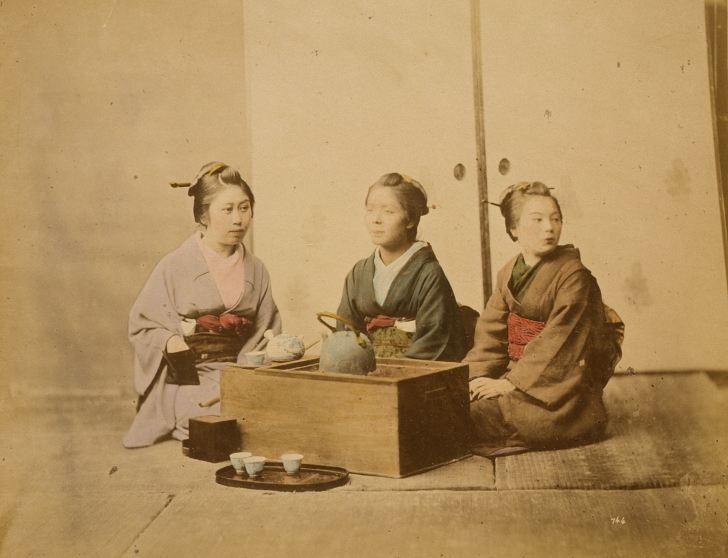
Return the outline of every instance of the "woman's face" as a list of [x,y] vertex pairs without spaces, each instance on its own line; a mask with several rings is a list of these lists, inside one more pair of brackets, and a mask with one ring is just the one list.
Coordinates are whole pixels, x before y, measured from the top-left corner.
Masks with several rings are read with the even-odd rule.
[[550,197],[534,195],[523,206],[517,225],[511,232],[518,240],[525,260],[528,265],[533,265],[555,250],[560,238],[562,227],[561,215],[554,200]]
[[242,241],[250,225],[252,217],[250,200],[241,187],[233,186],[225,186],[212,200],[207,212],[202,221],[206,228],[204,239],[208,245],[219,253],[232,253],[236,245]]
[[388,250],[395,251],[409,243],[408,232],[415,224],[408,220],[406,213],[391,188],[376,186],[370,190],[366,203],[365,224],[372,240],[373,244],[380,246]]

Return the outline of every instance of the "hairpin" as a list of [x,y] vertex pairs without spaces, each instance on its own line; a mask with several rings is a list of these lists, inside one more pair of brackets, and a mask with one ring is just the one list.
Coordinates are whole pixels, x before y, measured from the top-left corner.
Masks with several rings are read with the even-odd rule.
[[201,178],[205,175],[209,176],[213,174],[219,170],[227,167],[226,163],[217,163],[212,166],[207,172],[200,171],[192,182],[169,182],[169,185],[173,188],[190,188],[194,185],[196,185]]

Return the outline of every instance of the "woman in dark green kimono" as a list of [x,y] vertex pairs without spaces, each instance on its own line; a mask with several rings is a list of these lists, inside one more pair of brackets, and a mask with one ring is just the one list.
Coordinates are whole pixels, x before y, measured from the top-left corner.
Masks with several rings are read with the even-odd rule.
[[474,451],[483,455],[495,455],[540,448],[553,448],[577,445],[597,439],[603,434],[607,418],[602,398],[602,391],[620,358],[624,326],[615,312],[604,305],[596,280],[581,262],[579,251],[571,245],[558,246],[562,225],[561,207],[545,185],[535,182],[513,185],[503,195],[501,205],[508,234],[520,245],[521,253],[500,270],[493,293],[477,323],[474,346],[465,359],[470,368],[471,415],[479,443]]
[[428,213],[427,196],[422,186],[416,181],[404,175],[393,173],[384,176],[368,190],[365,222],[372,241],[377,247],[369,258],[359,261],[347,276],[340,305],[337,313],[350,321],[359,329],[368,333],[378,357],[403,357],[427,360],[460,361],[467,351],[465,336],[460,311],[451,287],[430,245],[416,239],[420,217]]

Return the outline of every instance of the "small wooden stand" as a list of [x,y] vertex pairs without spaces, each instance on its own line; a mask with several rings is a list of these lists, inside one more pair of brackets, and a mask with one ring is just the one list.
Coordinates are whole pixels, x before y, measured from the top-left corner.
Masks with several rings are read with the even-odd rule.
[[183,446],[183,453],[189,457],[214,463],[228,460],[230,454],[240,450],[241,440],[236,418],[216,415],[207,415],[189,419],[189,438]]

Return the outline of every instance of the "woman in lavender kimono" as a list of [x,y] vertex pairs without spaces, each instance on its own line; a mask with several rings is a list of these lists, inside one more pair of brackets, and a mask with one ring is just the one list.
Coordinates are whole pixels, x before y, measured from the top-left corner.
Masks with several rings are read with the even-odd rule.
[[597,281],[582,263],[579,251],[571,245],[558,246],[563,221],[560,206],[544,183],[518,183],[505,191],[500,205],[509,236],[520,245],[521,253],[499,271],[494,291],[476,327],[474,346],[465,359],[470,368],[471,413],[478,442],[473,452],[490,456],[533,449],[572,446],[595,440],[604,433],[607,417],[602,398],[602,391],[620,358],[624,326],[616,313],[603,304]]
[[268,273],[263,263],[243,246],[242,241],[252,221],[255,200],[252,191],[236,170],[222,163],[206,164],[191,184],[172,184],[172,186],[189,186],[188,194],[194,197],[193,214],[202,228],[159,262],[140,293],[130,313],[129,337],[134,353],[134,384],[139,397],[138,412],[123,443],[128,448],[147,446],[170,436],[183,441],[188,437],[188,419],[195,416],[219,413],[219,402],[208,404],[219,397],[219,371],[230,362],[243,361],[245,353],[263,349],[267,342],[263,335],[266,330],[281,331],[281,318],[272,296]]

